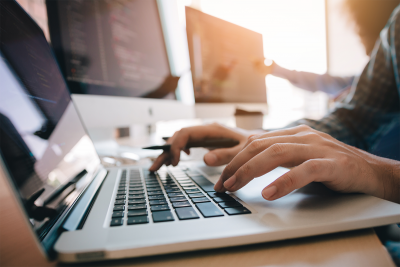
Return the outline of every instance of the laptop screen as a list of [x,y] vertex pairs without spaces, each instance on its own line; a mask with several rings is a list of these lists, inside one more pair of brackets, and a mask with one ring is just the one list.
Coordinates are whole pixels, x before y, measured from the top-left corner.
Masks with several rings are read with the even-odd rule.
[[[86,132],[72,103],[64,80],[50,48],[40,28],[24,11],[15,1],[2,1],[0,3],[0,78],[1,82],[0,91],[0,151],[3,168],[7,171],[24,205],[30,221],[39,237],[43,237],[45,229],[61,214],[67,205],[75,200],[77,196],[76,191],[89,182],[89,175],[84,175],[85,172],[93,172],[99,161],[93,145]],[[52,211],[41,218],[34,212],[28,200],[32,200],[36,206],[48,206]],[[80,177],[80,184],[71,185],[71,180],[77,183]],[[35,195],[39,197],[34,201]]]

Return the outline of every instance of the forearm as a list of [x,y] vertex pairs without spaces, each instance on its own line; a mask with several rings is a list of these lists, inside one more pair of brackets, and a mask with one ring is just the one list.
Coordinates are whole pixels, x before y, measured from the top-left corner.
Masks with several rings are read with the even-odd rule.
[[313,92],[320,91],[324,92],[332,96],[336,96],[346,88],[348,88],[352,83],[355,77],[344,77],[332,76],[328,74],[319,74],[307,72],[288,70],[279,66],[278,64],[274,63],[271,74],[277,77],[281,78],[286,79],[294,85],[302,89]]

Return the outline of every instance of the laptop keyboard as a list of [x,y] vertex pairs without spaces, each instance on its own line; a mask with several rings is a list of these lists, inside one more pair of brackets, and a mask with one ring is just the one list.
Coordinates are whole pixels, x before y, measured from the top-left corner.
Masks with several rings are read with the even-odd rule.
[[210,218],[231,215],[250,214],[251,212],[228,194],[215,192],[213,184],[199,172],[191,170],[185,167],[177,167],[166,170],[164,169],[154,173],[144,170],[142,175],[139,169],[123,170],[120,179],[114,205],[110,226],[123,226],[125,220],[127,225],[146,224],[151,220],[155,223],[174,221],[173,212],[179,220],[189,220],[202,218]]

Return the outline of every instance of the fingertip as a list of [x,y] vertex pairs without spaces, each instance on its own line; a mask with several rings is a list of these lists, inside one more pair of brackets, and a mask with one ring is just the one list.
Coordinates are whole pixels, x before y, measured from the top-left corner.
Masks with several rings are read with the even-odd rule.
[[262,195],[264,199],[269,200],[274,200],[275,198],[274,199],[276,192],[277,194],[277,187],[275,185],[271,185],[273,186],[270,186],[266,188],[262,191]]
[[204,155],[204,161],[208,166],[212,166],[216,165],[218,160],[216,155],[214,153],[210,152]]

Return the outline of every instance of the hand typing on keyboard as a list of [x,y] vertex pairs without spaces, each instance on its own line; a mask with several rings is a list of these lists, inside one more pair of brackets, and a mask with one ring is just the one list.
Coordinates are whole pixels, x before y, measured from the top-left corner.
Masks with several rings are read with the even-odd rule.
[[255,135],[250,137],[250,132],[227,128],[216,124],[209,125],[186,128],[176,133],[168,141],[171,145],[170,153],[164,153],[158,157],[150,170],[156,170],[163,164],[176,166],[179,161],[179,154],[188,141],[196,141],[208,138],[230,138],[239,140],[240,144],[232,148],[215,150],[206,154],[204,158],[205,163],[210,166],[228,164],[214,188],[217,192],[236,191],[243,187],[253,179],[269,172],[279,166],[290,167],[295,167],[262,190],[260,187],[264,199],[273,200],[283,197],[291,192],[312,182],[321,182],[331,189],[342,192],[356,192],[368,194],[388,200],[400,203],[400,162],[372,155],[367,152],[345,144],[325,133],[320,132],[304,125]]

